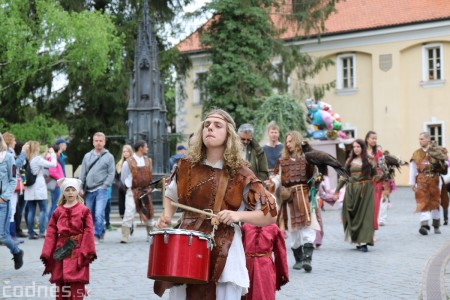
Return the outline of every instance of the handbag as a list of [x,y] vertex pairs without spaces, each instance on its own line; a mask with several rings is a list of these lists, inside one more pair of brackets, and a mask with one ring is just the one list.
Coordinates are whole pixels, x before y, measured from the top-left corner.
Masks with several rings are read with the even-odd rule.
[[24,191],[24,187],[25,188],[22,180],[20,176],[19,178],[18,176],[17,181],[16,187],[14,192],[18,193],[22,193]]
[[58,261],[60,261],[69,256],[70,255],[77,244],[75,241],[69,238],[68,237],[64,245],[58,248],[54,251],[53,258]]
[[120,178],[120,174],[116,173],[116,176],[114,178],[114,183],[120,191],[125,192],[127,191],[127,189],[126,185],[122,182]]
[[293,198],[293,194],[291,189],[283,186],[281,186],[280,193],[280,199],[283,201],[291,202]]
[[48,181],[47,184],[47,190],[52,191],[54,191],[55,190],[57,185],[57,181],[56,180],[51,178],[52,179]]

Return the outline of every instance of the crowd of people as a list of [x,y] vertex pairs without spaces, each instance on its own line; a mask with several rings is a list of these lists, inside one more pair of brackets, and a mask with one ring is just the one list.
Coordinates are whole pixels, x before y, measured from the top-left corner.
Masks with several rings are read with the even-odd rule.
[[[392,175],[385,172],[383,165],[384,154],[377,142],[377,132],[368,131],[364,140],[356,139],[352,141],[344,166],[348,176],[340,176],[335,187],[331,186],[328,174],[322,174],[317,165],[305,156],[303,135],[297,131],[288,131],[280,143],[280,127],[273,121],[266,128],[268,143],[262,147],[254,138],[254,127],[250,124],[242,124],[238,129],[230,113],[216,108],[206,115],[196,132],[190,136],[188,146],[178,145],[176,154],[169,161],[171,173],[164,188],[163,213],[155,220],[152,196],[152,160],[148,155],[149,149],[146,141],[140,140],[133,145],[124,145],[117,163],[106,147],[106,136],[100,131],[92,136],[93,148],[83,158],[79,179],[67,177],[65,168],[67,143],[62,137],[42,152],[38,141],[16,142],[14,135],[7,132],[0,136],[0,242],[8,248],[13,256],[15,270],[22,268],[24,252],[20,248],[21,238],[45,239],[41,257],[45,267],[44,274],[51,274],[50,282],[57,284],[58,290],[68,290],[81,299],[86,295],[84,285],[89,282],[89,264],[96,259],[95,245],[102,242],[109,227],[109,213],[111,209],[111,186],[117,185],[119,213],[122,220],[120,243],[127,244],[134,230],[135,214],[145,224],[147,240],[154,230],[172,227],[175,209],[171,203],[184,205],[195,210],[185,210],[175,228],[209,234],[213,240],[208,281],[202,285],[188,282],[171,282],[156,278],[154,292],[160,296],[169,289],[171,299],[240,299],[243,294],[248,299],[275,299],[276,291],[289,281],[285,239],[289,240],[295,262],[291,268],[311,273],[313,252],[321,246],[324,232],[322,217],[323,201],[332,205],[342,200],[342,221],[345,239],[362,252],[369,252],[368,246],[375,246],[377,228],[386,224],[391,192],[396,188]],[[430,154],[431,136],[425,132],[419,134],[420,148],[412,154],[409,182],[415,193],[420,220],[419,234],[428,235],[432,226],[436,235],[440,233],[440,205],[444,212],[444,225],[448,222],[448,191],[449,178],[440,176],[447,173],[448,162],[439,169],[434,156]],[[214,215],[210,221],[201,211],[209,211]],[[68,256],[77,257],[72,263],[63,263]],[[22,218],[26,221],[27,233],[21,225]],[[39,210],[38,225],[35,227],[37,206]]]

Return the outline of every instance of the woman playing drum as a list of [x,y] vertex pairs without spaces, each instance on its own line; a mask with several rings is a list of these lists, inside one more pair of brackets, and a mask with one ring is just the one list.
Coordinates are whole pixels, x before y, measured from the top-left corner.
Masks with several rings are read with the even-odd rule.
[[164,228],[171,225],[171,218],[176,209],[170,205],[172,201],[199,209],[212,211],[217,217],[210,220],[203,214],[185,211],[179,228],[198,231],[210,234],[214,239],[214,247],[211,253],[211,257],[208,284],[186,284],[174,286],[167,282],[155,281],[155,293],[161,296],[166,288],[171,287],[170,299],[239,299],[244,294],[249,286],[249,279],[245,264],[245,253],[242,245],[241,230],[235,223],[242,222],[248,223],[258,226],[263,226],[274,223],[276,219],[276,203],[272,195],[265,190],[260,180],[251,172],[241,154],[241,146],[234,121],[228,113],[220,109],[216,109],[209,113],[194,136],[187,157],[181,160],[172,175],[166,190],[164,202],[165,209],[157,224],[157,228]]

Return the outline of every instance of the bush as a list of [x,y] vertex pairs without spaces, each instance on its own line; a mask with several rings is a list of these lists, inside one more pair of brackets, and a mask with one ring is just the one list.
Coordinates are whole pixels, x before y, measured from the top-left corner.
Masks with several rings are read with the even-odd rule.
[[285,135],[288,131],[296,130],[304,134],[306,131],[305,108],[299,104],[298,100],[288,95],[274,95],[266,98],[262,105],[260,107],[255,113],[255,139],[260,140],[263,138],[267,124],[272,121],[276,122],[280,128],[280,141],[283,142]]
[[53,119],[46,115],[37,115],[34,119],[30,120],[25,123],[21,124],[10,124],[8,129],[4,131],[8,131],[15,135],[17,141],[25,142],[31,140],[39,141],[43,145],[49,145],[54,143],[57,138],[62,136],[65,137],[68,135],[68,129],[66,125],[58,122],[57,120]]

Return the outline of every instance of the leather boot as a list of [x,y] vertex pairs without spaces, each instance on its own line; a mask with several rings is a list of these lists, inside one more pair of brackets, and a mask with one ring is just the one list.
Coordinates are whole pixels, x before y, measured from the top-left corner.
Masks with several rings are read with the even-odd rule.
[[302,264],[303,269],[307,272],[311,272],[312,268],[311,264],[312,260],[312,256],[314,248],[313,244],[311,243],[306,243],[303,247],[303,266]]
[[432,225],[433,225],[435,235],[436,234],[441,234],[441,232],[439,228],[440,226],[440,219],[433,219]]
[[419,230],[419,233],[423,235],[427,235],[429,230],[430,230],[430,226],[428,225],[428,221],[422,221],[421,224],[421,226]]
[[122,236],[121,243],[128,243],[128,241],[130,234],[130,228],[128,227],[123,226],[121,227],[122,231]]
[[294,256],[295,260],[295,264],[293,265],[293,269],[297,270],[301,270],[302,268],[303,254],[303,250],[301,245],[300,247],[296,249],[292,248],[292,249]]
[[443,209],[443,213],[444,221],[443,225],[448,225],[448,207],[447,209]]

